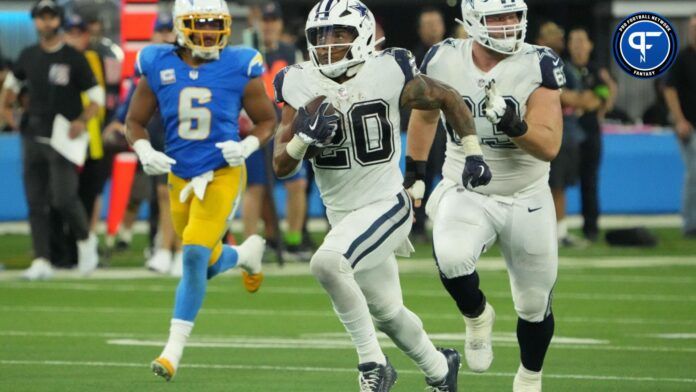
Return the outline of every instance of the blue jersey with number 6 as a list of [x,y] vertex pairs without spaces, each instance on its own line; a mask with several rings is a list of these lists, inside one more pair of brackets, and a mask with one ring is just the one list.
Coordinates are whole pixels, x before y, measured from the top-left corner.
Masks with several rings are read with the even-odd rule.
[[171,45],[153,45],[143,48],[138,55],[136,65],[136,73],[146,78],[149,85],[156,96],[162,116],[166,132],[165,153],[177,161],[171,170],[175,175],[186,180],[208,171],[218,169],[227,165],[219,149],[215,147],[216,143],[231,140],[239,141],[238,122],[245,86],[254,78],[261,76],[264,70],[261,54],[254,49],[241,47],[228,47],[221,51],[219,59],[194,67],[187,64],[177,55],[177,47]]

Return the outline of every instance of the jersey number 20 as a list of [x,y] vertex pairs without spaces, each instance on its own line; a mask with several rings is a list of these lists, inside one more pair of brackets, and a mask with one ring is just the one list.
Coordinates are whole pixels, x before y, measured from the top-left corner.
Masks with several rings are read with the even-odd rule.
[[204,105],[212,100],[212,93],[209,88],[187,87],[182,90],[179,97],[179,105],[178,109],[179,119],[178,135],[183,139],[190,140],[204,140],[209,136],[211,128],[211,113],[209,109],[198,105]]
[[[318,156],[313,159],[316,167],[324,169],[347,169],[351,167],[351,161],[354,160],[362,166],[367,166],[387,162],[391,159],[394,153],[393,126],[389,119],[389,105],[382,100],[374,100],[365,102],[355,103],[347,113],[347,122],[342,116],[332,144]],[[352,145],[344,145],[347,139],[347,132],[351,132],[352,140]]]

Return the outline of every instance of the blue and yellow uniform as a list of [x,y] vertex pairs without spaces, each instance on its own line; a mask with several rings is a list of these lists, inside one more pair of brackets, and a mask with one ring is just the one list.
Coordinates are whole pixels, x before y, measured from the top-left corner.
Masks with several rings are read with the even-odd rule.
[[[176,161],[169,176],[171,210],[175,229],[185,245],[199,245],[212,250],[209,264],[213,264],[219,257],[222,251],[221,238],[225,232],[243,191],[246,180],[245,166],[229,167],[219,149],[215,147],[216,143],[232,140],[239,141],[238,118],[241,110],[244,91],[249,82],[263,74],[264,68],[261,54],[254,49],[239,47],[229,47],[222,50],[218,59],[193,67],[184,62],[176,52],[177,46],[164,44],[148,46],[139,53],[136,64],[136,73],[145,77],[158,102],[165,129],[165,153]],[[208,185],[202,201],[194,196],[182,203],[179,199],[180,192],[192,178],[212,171],[215,175]]]

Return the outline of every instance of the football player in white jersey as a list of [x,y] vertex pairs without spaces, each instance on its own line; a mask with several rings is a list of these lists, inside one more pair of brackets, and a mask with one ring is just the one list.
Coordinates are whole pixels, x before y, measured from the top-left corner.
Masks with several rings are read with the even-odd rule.
[[[458,93],[447,86],[419,74],[411,54],[402,48],[375,52],[375,17],[359,0],[321,0],[309,13],[306,29],[311,61],[288,67],[277,75],[274,82],[277,101],[285,103],[274,153],[274,169],[279,178],[290,175],[299,168],[310,146],[325,148],[311,161],[332,228],[311,260],[310,269],[330,296],[334,309],[357,349],[359,360],[359,382],[361,391],[389,391],[396,380],[396,373],[384,355],[376,338],[375,327],[388,335],[403,352],[413,360],[424,373],[429,391],[456,391],[460,356],[456,350],[435,348],[425,333],[421,320],[403,305],[395,254],[409,254],[412,250],[408,237],[413,218],[410,198],[404,189],[399,163],[401,153],[400,136],[400,108],[441,109],[459,138],[475,141],[460,148],[467,163],[461,174],[474,186],[490,182],[490,174],[477,141],[471,113]],[[322,96],[326,97],[316,110],[304,108],[306,104]],[[336,112],[328,112],[330,105]]]
[[[560,90],[565,81],[560,58],[551,49],[524,43],[527,7],[523,0],[464,0],[462,7],[464,25],[471,39],[448,39],[432,48],[421,65],[421,73],[450,85],[464,97],[473,112],[480,143],[494,178],[488,185],[471,190],[460,178],[465,163],[460,137],[447,126],[449,136],[443,173],[444,178],[430,197],[426,210],[433,221],[434,253],[442,282],[463,315],[466,327],[465,355],[469,368],[476,373],[488,370],[493,358],[491,336],[495,312],[480,289],[476,266],[479,257],[498,240],[507,265],[515,309],[518,315],[517,332],[522,360],[513,383],[513,391],[540,391],[543,361],[553,334],[554,321],[551,309],[551,294],[556,280],[558,259],[554,207],[548,184],[549,163],[559,151],[562,133]],[[423,111],[413,110],[408,133],[407,155],[420,165],[426,160],[440,111]]]

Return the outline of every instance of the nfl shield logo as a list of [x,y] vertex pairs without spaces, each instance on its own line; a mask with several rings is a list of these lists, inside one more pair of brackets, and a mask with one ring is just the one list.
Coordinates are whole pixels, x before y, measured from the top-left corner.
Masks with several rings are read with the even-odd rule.
[[199,74],[198,70],[191,70],[189,74],[190,78],[193,80],[197,80],[199,76]]

